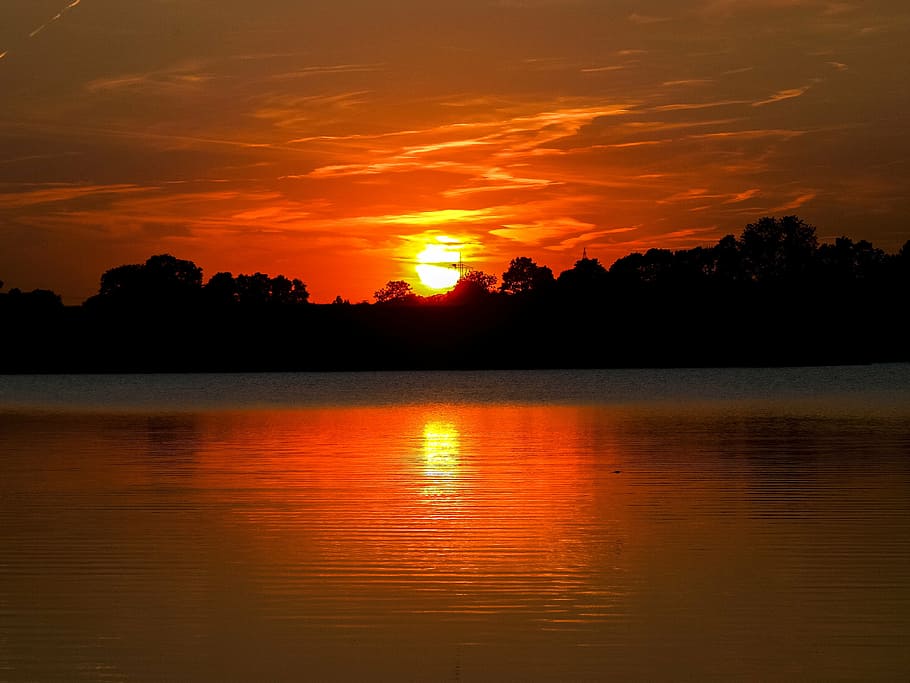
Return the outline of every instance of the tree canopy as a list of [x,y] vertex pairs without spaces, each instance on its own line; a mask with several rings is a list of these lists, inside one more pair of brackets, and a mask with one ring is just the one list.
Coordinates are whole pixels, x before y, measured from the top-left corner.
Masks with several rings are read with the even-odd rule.
[[393,280],[387,282],[385,286],[375,292],[374,297],[377,303],[403,303],[417,299],[410,284],[402,280]]
[[502,282],[500,286],[500,291],[506,294],[526,294],[542,292],[552,287],[555,282],[553,274],[550,268],[546,266],[538,266],[530,257],[518,257],[511,260],[509,267],[502,275]]
[[87,302],[91,306],[111,305],[142,308],[159,307],[182,309],[203,306],[239,305],[248,307],[304,304],[308,302],[309,294],[304,283],[298,279],[290,279],[282,275],[272,277],[259,272],[249,275],[241,274],[235,277],[229,272],[218,272],[203,286],[203,270],[190,260],[179,259],[169,254],[151,256],[144,264],[127,264],[110,269],[102,275],[98,294]]

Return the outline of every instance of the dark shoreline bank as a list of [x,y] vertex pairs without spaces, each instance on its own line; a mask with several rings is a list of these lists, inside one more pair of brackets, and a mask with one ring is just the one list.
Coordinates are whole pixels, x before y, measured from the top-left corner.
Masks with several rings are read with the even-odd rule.
[[891,304],[883,300],[810,304],[796,299],[756,299],[748,302],[719,299],[700,301],[698,306],[670,300],[617,302],[610,307],[567,306],[562,302],[521,302],[499,299],[460,306],[309,305],[291,308],[218,311],[178,310],[92,311],[76,307],[6,317],[6,328],[0,339],[0,374],[75,373],[215,372],[534,369],[681,367],[775,367],[910,362],[910,335]]

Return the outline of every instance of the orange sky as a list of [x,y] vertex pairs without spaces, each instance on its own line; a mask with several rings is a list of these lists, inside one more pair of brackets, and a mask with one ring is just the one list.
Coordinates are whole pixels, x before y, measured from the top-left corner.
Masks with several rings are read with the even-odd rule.
[[607,264],[631,251],[709,244],[763,215],[795,213],[817,226],[822,241],[844,234],[894,252],[909,237],[910,138],[908,134],[910,7],[902,0],[661,0],[388,0],[205,2],[197,0],[2,0],[0,17],[0,277],[8,287],[50,287],[74,304],[95,293],[103,270],[165,252],[196,261],[208,277],[219,271],[280,273],[305,280],[316,302],[367,299],[390,278],[417,282],[414,257],[439,236],[450,237],[469,264],[499,276],[514,256],[527,255],[558,272],[571,266],[584,249]]

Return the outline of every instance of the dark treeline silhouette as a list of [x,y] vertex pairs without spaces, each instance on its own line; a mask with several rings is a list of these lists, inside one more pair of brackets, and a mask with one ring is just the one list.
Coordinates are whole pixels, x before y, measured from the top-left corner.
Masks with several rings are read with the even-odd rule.
[[168,310],[178,309],[183,310],[222,309],[226,307],[257,307],[307,303],[309,296],[304,283],[298,279],[291,280],[282,275],[273,278],[261,273],[234,276],[228,272],[218,272],[203,286],[202,270],[191,261],[179,259],[167,254],[150,257],[144,264],[123,265],[109,270],[102,275],[99,293],[86,301],[84,305],[88,309],[112,311],[161,309]]
[[102,274],[99,292],[80,307],[64,307],[55,293],[46,291],[0,293],[0,372],[121,371],[331,370],[352,369],[593,367],[827,364],[910,361],[910,341],[904,321],[910,287],[910,240],[895,255],[842,236],[832,244],[819,244],[814,228],[797,217],[765,217],[712,246],[674,251],[655,249],[622,257],[608,268],[587,254],[560,275],[526,257],[514,258],[500,278],[478,271],[467,271],[451,291],[430,297],[419,297],[405,281],[391,281],[375,292],[375,304],[352,304],[338,296],[332,304],[312,305],[304,282],[279,275],[217,273],[204,283],[201,268],[167,254],[150,257],[145,263],[115,267]]

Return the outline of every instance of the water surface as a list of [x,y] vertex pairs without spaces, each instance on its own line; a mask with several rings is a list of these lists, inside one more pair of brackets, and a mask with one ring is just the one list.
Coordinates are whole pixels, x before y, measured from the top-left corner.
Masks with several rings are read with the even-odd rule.
[[297,375],[1,377],[0,382],[0,680],[628,680],[903,680],[910,674],[910,373],[901,365],[810,369]]

